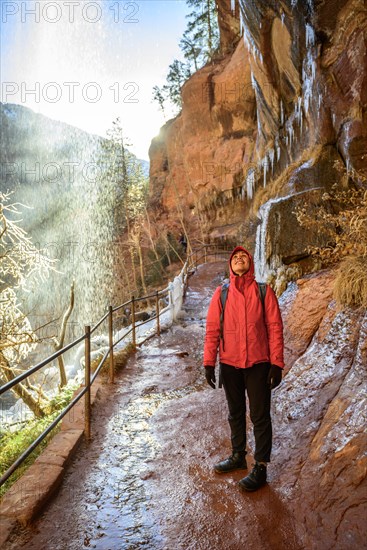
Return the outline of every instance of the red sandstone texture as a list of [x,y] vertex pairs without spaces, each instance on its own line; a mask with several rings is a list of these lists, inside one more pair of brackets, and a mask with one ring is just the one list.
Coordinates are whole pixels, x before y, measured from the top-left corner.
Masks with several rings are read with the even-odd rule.
[[242,40],[233,55],[228,54],[218,65],[208,65],[193,75],[183,87],[182,92],[183,109],[181,115],[166,124],[162,129],[159,136],[153,140],[150,150],[150,175],[152,191],[168,210],[175,212],[178,206],[184,204],[192,209],[199,208],[199,201],[205,195],[218,189],[231,189],[237,174],[242,174],[242,162],[244,154],[251,157],[254,140],[254,120],[255,98],[251,86],[250,67],[246,59],[247,53]]
[[297,290],[294,294],[288,293],[284,294],[281,299],[284,322],[285,344],[285,358],[286,370],[289,370],[293,364],[306,350],[325,316],[326,311],[332,298],[332,284],[334,277],[333,273],[328,270],[318,274],[314,274],[300,279],[294,284],[297,285]]

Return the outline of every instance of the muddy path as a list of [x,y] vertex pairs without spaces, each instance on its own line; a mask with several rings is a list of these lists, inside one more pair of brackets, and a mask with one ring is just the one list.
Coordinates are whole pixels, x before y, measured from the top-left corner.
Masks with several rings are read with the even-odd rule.
[[[13,549],[79,550],[85,548],[128,550],[143,548],[158,550],[215,550],[302,549],[296,538],[289,504],[280,490],[280,482],[276,475],[276,461],[269,466],[269,483],[254,494],[242,494],[236,484],[245,474],[238,472],[219,476],[213,472],[212,465],[230,454],[230,446],[226,404],[223,390],[212,390],[205,382],[201,365],[206,310],[213,290],[224,278],[225,261],[202,265],[191,278],[180,320],[177,324],[159,337],[155,337],[142,346],[119,375],[114,386],[104,386],[101,396],[93,411],[92,442],[83,444],[69,468],[59,492],[32,528],[16,535],[6,548]],[[253,440],[250,436],[248,461],[251,466]]]

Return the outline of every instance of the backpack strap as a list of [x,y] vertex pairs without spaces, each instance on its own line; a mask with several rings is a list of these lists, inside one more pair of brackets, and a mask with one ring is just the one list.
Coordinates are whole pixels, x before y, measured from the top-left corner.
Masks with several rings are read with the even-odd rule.
[[222,309],[221,307],[220,322],[220,338],[221,338],[223,342],[223,347],[224,345],[223,332],[223,327],[224,313],[226,301],[228,296],[229,284],[230,283],[223,283],[221,290],[220,298]]
[[258,287],[263,309],[265,312],[265,299],[267,288],[267,284],[265,283],[261,283],[257,282]]

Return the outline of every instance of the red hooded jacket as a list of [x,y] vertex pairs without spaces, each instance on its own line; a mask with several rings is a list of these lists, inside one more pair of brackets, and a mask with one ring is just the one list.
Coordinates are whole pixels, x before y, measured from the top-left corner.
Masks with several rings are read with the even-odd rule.
[[[223,329],[224,346],[220,338],[221,286],[217,287],[212,298],[207,315],[203,365],[208,366],[215,366],[218,349],[220,362],[239,368],[246,368],[261,362],[269,362],[282,368],[284,367],[283,352],[284,348],[283,337],[283,324],[276,295],[270,286],[267,287],[263,311],[259,290],[254,275],[254,265],[252,257],[248,251],[242,247],[236,247],[233,251],[229,260],[230,272],[230,282],[224,314]],[[241,250],[250,257],[250,267],[247,273],[240,276],[235,275],[231,268],[231,261],[233,254]]]

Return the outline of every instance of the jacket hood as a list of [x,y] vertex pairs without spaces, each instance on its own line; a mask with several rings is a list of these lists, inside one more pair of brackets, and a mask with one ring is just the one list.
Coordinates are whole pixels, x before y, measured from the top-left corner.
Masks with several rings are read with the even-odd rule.
[[229,264],[230,282],[239,278],[233,271],[231,267],[231,261],[233,256],[236,252],[241,251],[247,254],[250,259],[250,267],[247,273],[243,274],[240,278],[244,278],[247,283],[248,283],[252,282],[255,278],[254,273],[254,264],[253,259],[251,255],[245,248],[241,246],[236,246],[238,247],[235,247],[231,254],[229,261]]

